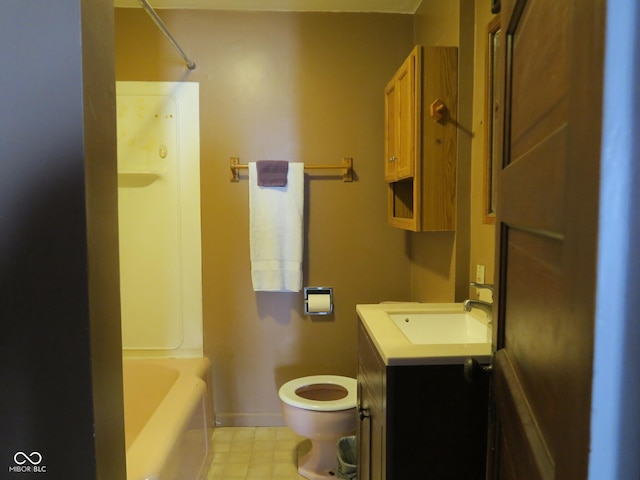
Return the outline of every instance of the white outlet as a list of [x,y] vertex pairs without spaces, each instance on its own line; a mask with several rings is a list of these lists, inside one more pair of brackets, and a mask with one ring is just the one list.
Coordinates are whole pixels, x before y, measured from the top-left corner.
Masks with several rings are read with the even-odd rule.
[[475,281],[478,283],[483,284],[485,283],[485,266],[483,265],[477,265],[476,270],[476,277]]
[[[488,303],[492,303],[493,299],[492,291],[488,289],[481,289],[476,289],[476,293],[479,299]],[[481,284],[485,284],[485,265],[477,265],[476,270],[476,277],[475,282]]]

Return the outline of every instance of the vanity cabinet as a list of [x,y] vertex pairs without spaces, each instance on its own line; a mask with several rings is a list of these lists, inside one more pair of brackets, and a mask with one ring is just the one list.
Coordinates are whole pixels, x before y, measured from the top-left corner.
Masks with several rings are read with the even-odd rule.
[[360,418],[358,429],[358,480],[485,480],[488,397],[488,381],[485,377],[470,385],[464,380],[463,365],[404,365],[386,366],[364,326],[360,322],[358,344],[358,403]]
[[428,47],[416,46],[385,87],[385,177],[388,187],[388,215],[390,225],[413,231],[450,231],[455,229],[455,208],[457,143],[457,47]]

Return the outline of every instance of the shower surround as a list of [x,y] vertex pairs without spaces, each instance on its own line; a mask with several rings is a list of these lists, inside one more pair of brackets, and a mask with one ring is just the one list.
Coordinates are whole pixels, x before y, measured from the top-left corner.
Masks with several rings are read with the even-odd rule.
[[201,272],[198,84],[187,82],[117,82],[118,168],[120,259],[123,352],[128,356],[153,356],[202,357],[202,287]]

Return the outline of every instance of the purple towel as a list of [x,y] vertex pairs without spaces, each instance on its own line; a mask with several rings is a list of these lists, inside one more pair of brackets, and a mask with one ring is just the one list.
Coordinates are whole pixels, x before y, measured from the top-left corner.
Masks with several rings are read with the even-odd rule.
[[257,177],[257,182],[258,186],[271,187],[282,187],[287,185],[288,165],[288,161],[264,160],[256,161]]

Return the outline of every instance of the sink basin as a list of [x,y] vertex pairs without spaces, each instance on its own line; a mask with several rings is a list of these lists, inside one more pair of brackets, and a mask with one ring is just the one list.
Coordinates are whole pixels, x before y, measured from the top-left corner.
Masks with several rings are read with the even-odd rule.
[[489,363],[492,353],[492,340],[491,325],[485,313],[478,308],[466,313],[462,303],[418,303],[414,302],[394,303],[387,302],[378,304],[358,304],[356,309],[362,325],[385,365],[443,365],[464,364],[467,358],[474,357],[481,363]]
[[473,344],[490,342],[491,333],[487,325],[478,320],[470,312],[433,311],[428,312],[409,312],[387,313],[392,321],[412,344]]

